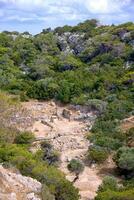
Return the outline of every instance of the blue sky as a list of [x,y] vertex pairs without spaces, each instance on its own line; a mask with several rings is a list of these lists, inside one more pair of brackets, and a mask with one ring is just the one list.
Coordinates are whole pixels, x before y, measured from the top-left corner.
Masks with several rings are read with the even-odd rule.
[[100,20],[101,23],[106,24],[112,24],[112,23],[116,24],[123,23],[129,21],[134,21],[134,0],[0,0],[0,31],[7,30],[12,31],[14,30],[22,32],[24,31],[28,31],[34,34],[40,32],[44,28],[50,27],[55,28],[53,27],[61,26],[66,24],[70,25],[74,25],[87,19],[95,18]]

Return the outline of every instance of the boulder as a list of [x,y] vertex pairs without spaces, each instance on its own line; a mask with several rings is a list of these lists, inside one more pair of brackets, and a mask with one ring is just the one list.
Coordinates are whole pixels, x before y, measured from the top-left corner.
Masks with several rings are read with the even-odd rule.
[[71,115],[72,115],[71,111],[67,109],[63,109],[63,112],[62,113],[63,117],[70,120],[71,119]]

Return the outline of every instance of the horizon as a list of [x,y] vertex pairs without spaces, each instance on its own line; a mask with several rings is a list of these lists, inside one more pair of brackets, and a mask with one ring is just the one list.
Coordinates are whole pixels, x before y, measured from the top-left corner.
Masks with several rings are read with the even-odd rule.
[[64,0],[64,2],[61,0],[58,1],[54,0],[0,0],[0,32],[7,31],[17,31],[21,33],[27,31],[33,35],[39,33],[44,29],[51,27],[53,29],[60,26],[68,25],[73,26],[88,19],[95,19],[99,20],[102,25],[112,25],[112,24],[116,25],[128,22],[134,22],[134,0],[75,0]]

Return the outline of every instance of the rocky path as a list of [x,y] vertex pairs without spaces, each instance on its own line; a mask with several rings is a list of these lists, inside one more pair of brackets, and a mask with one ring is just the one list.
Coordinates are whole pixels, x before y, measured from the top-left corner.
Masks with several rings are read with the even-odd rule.
[[[83,160],[88,149],[89,143],[85,136],[86,136],[87,130],[86,124],[82,121],[77,120],[75,119],[81,115],[80,111],[71,110],[71,111],[66,110],[66,115],[63,116],[64,111],[65,107],[56,105],[52,102],[41,102],[43,103],[35,102],[28,102],[23,105],[31,112],[35,120],[33,126],[29,128],[34,132],[37,139],[47,139],[51,142],[55,149],[59,151],[61,156],[61,161],[60,170],[65,173],[66,177],[69,181],[73,181],[75,177],[75,174],[70,173],[67,168],[69,161],[74,158],[78,159]],[[80,190],[81,200],[89,200],[94,199],[98,187],[101,183],[101,178],[97,175],[98,171],[94,167],[94,169],[86,166],[83,172],[79,175],[79,179],[73,184]],[[67,116],[68,112],[72,113]],[[90,113],[87,114],[90,115]]]

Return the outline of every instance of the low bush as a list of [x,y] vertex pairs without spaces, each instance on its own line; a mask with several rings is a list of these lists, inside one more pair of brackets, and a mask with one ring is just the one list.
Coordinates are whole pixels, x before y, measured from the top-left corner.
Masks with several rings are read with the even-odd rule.
[[120,169],[123,171],[124,175],[128,174],[130,173],[131,175],[131,172],[133,177],[134,167],[134,150],[133,146],[132,148],[127,147],[123,147],[121,148],[117,151],[117,152],[114,157],[114,160],[119,168]]
[[52,145],[48,142],[44,141],[46,142],[42,142],[41,144],[42,150],[42,159],[48,163],[50,165],[57,165],[58,164],[60,159],[58,158],[60,157],[59,152],[53,149]]
[[55,200],[55,199],[54,195],[51,194],[48,187],[47,187],[44,183],[42,187],[41,194],[42,200]]
[[102,184],[100,185],[98,190],[99,192],[103,192],[107,190],[109,190],[116,191],[118,187],[117,184],[117,182],[115,178],[110,176],[106,176],[103,180]]
[[96,200],[133,200],[134,198],[134,191],[132,188],[131,190],[121,191],[115,191],[107,190],[103,192],[99,193],[95,199]]
[[91,163],[94,161],[97,163],[103,163],[108,157],[108,153],[105,149],[98,147],[92,147],[88,150],[87,155],[87,160],[90,164]]
[[72,159],[68,165],[68,169],[72,172],[77,173],[75,174],[79,174],[84,170],[84,166],[82,162],[78,160],[74,159]]
[[33,133],[26,131],[24,132],[22,132],[16,136],[15,141],[17,144],[29,144],[33,142],[35,138]]

